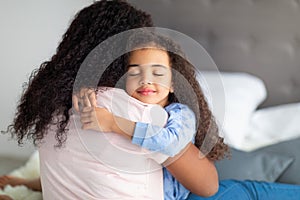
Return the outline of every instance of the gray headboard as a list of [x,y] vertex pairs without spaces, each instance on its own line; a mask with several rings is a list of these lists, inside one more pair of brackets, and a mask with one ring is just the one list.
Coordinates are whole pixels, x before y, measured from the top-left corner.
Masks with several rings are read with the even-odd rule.
[[263,79],[267,87],[268,93],[268,97],[263,106],[267,106],[300,101],[300,0],[129,0],[129,2],[139,8],[148,12],[152,15],[156,26],[168,28],[179,31],[191,37],[199,42],[209,53],[221,71],[238,71],[247,72]]

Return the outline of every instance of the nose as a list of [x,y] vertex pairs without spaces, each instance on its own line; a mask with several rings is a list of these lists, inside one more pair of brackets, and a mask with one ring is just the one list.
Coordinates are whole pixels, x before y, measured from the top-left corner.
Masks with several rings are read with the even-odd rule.
[[150,85],[154,83],[150,81],[142,81],[144,80],[140,81],[140,85]]
[[141,77],[140,81],[140,85],[148,85],[153,84],[152,78],[150,74],[148,73],[143,73],[143,75]]

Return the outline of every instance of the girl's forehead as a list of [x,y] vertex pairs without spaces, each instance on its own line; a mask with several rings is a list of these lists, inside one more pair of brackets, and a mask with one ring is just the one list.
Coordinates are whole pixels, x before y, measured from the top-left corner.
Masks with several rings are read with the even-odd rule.
[[139,53],[152,52],[163,53],[167,53],[167,50],[163,48],[158,47],[154,47],[150,46],[149,47],[145,47],[137,48],[131,51],[131,54],[135,53]]
[[153,63],[149,63],[147,64],[129,64],[128,67],[134,68],[134,67],[138,68],[139,67],[141,68],[150,67],[154,69],[164,69],[166,70],[170,68],[170,66],[166,66],[161,64]]
[[151,63],[154,64],[160,64],[169,66],[169,61],[170,61],[168,52],[162,49],[154,48],[143,48],[141,49],[135,50],[130,53],[129,59],[129,63],[132,64],[137,64],[142,65]]

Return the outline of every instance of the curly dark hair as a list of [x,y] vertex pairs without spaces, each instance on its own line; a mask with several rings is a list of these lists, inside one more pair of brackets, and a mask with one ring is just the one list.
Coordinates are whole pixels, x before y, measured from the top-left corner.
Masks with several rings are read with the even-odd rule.
[[[135,8],[126,2],[121,0],[103,0],[95,2],[91,5],[78,12],[63,37],[58,47],[55,55],[48,61],[42,63],[40,67],[31,74],[28,84],[24,86],[24,91],[19,103],[13,124],[8,127],[9,132],[18,139],[18,143],[21,144],[24,138],[33,139],[35,144],[44,137],[50,124],[57,125],[56,139],[59,145],[65,142],[67,127],[69,121],[70,115],[69,111],[72,106],[72,100],[73,86],[76,76],[81,64],[89,53],[101,42],[114,35],[127,30],[136,28],[154,26],[150,15],[142,11]],[[62,116],[59,120],[53,116]]]
[[[135,8],[126,2],[121,0],[110,1],[108,0],[103,0],[94,3],[79,12],[64,35],[55,55],[50,60],[41,64],[40,68],[33,72],[26,87],[19,103],[13,124],[8,127],[10,133],[18,139],[18,143],[22,144],[24,138],[32,139],[35,145],[44,138],[50,125],[56,125],[57,128],[55,137],[60,147],[67,139],[68,126],[71,113],[72,103],[72,95],[74,91],[78,91],[82,87],[91,87],[96,88],[100,86],[117,87],[127,70],[127,65],[129,54],[125,54],[117,59],[105,69],[100,79],[96,75],[95,77],[87,76],[88,78],[78,78],[78,72],[87,55],[102,42],[108,38],[124,31],[136,28],[153,26],[152,20],[149,14]],[[200,86],[195,76],[195,69],[179,52],[168,52],[172,67],[176,71],[180,73],[174,73],[174,85],[175,95],[171,94],[169,97],[169,102],[178,102],[186,104],[195,112],[197,118],[198,128],[196,136],[195,145],[206,154],[209,159],[214,160],[222,159],[228,150],[228,146],[223,143],[223,139],[219,137],[217,125],[209,108]],[[184,78],[192,88],[192,90],[187,90],[180,80],[180,76]],[[173,42],[168,42],[162,45],[166,50],[174,47]],[[87,68],[86,72],[90,74],[96,69],[93,65],[93,68]],[[96,67],[98,67],[104,69],[100,62]],[[93,84],[95,78],[97,82],[96,86]],[[157,42],[161,45],[165,40]],[[196,94],[195,99],[190,96]]]

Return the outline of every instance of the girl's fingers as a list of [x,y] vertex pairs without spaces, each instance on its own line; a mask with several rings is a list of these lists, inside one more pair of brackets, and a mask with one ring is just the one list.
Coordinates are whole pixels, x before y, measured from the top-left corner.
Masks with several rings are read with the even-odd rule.
[[81,118],[80,121],[82,124],[91,123],[91,122],[90,118]]
[[89,123],[93,121],[93,115],[90,113],[83,113],[80,115],[80,119],[81,123]]
[[72,100],[74,109],[78,112],[80,112],[80,105],[84,107],[95,107],[97,106],[96,93],[93,89],[86,88],[82,88],[78,93],[72,95]]
[[89,112],[91,112],[95,109],[92,107],[83,107],[81,113],[81,114]]
[[87,88],[83,88],[81,89],[80,89],[79,93],[79,97],[82,98],[84,97],[86,92],[88,89]]
[[86,93],[83,98],[83,103],[84,107],[91,107],[91,104],[88,96],[87,95]]
[[82,113],[80,114],[80,118],[91,118],[91,113],[89,112],[85,112],[87,113]]
[[75,110],[79,113],[80,112],[79,107],[79,103],[78,96],[75,94],[73,94],[72,97],[73,106]]
[[96,107],[97,105],[96,97],[96,93],[93,89],[89,94],[88,96],[90,103],[92,107]]
[[84,106],[95,107],[96,107],[97,103],[96,105],[96,92],[92,89],[87,89],[84,94]]
[[86,123],[82,124],[82,129],[85,130],[95,130],[95,126],[92,122],[90,123]]
[[82,129],[85,130],[91,129],[91,123],[84,123],[86,124],[82,124]]
[[91,106],[95,107],[96,105],[96,93],[94,89],[86,88],[82,88],[79,93],[80,96],[83,100],[84,106]]

